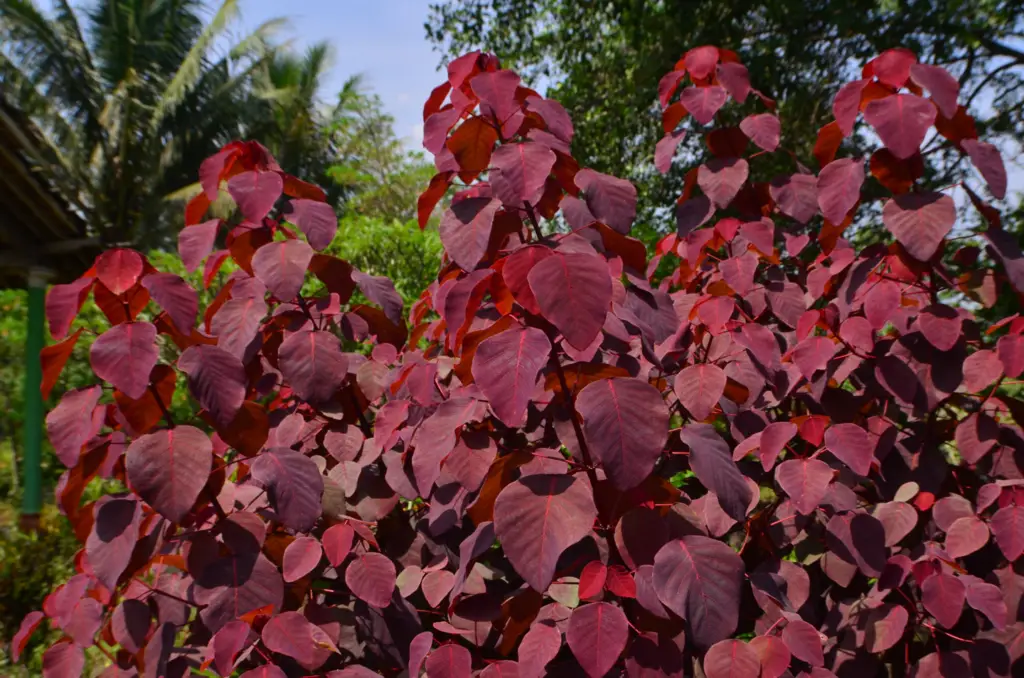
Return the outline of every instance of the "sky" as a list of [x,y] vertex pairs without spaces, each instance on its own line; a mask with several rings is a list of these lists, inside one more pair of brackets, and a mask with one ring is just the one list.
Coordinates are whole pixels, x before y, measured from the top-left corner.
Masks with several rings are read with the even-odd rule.
[[422,136],[422,106],[431,90],[445,78],[437,69],[441,56],[426,39],[424,26],[428,13],[429,0],[293,0],[287,3],[276,0],[244,0],[241,4],[243,18],[239,30],[251,29],[272,18],[285,17],[289,22],[278,36],[300,50],[311,44],[325,40],[333,46],[332,67],[322,93],[326,103],[333,103],[333,97],[348,77],[363,73],[366,86],[381,97],[386,111],[395,118],[395,130],[410,148],[420,148]]

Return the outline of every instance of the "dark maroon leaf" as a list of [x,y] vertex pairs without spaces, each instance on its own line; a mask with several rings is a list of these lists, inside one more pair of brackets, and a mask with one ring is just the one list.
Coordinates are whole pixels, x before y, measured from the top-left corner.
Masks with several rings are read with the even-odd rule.
[[698,480],[706,487],[715,494],[721,507],[729,516],[738,521],[744,520],[753,496],[752,490],[732,459],[729,447],[710,424],[689,424],[680,431],[680,438],[690,449],[690,465]]
[[287,217],[288,221],[297,225],[305,235],[310,245],[317,251],[321,251],[327,248],[333,240],[338,226],[338,219],[333,209],[327,203],[308,199],[293,199],[290,204],[291,210]]
[[680,96],[681,103],[697,122],[703,125],[710,123],[719,109],[725,104],[728,95],[725,89],[719,86],[710,86],[708,87],[689,87],[684,89]]
[[320,542],[316,538],[307,536],[300,536],[289,544],[285,550],[283,558],[283,577],[285,582],[294,582],[306,576],[319,564],[322,553]]
[[489,174],[494,195],[509,209],[522,209],[525,203],[533,204],[537,203],[543,192],[546,180],[557,159],[553,151],[539,143],[518,143],[499,146],[491,156],[491,170]]
[[768,152],[774,152],[778,147],[780,142],[781,126],[779,120],[775,115],[768,113],[749,115],[740,124],[740,129],[761,149]]
[[548,361],[551,345],[546,335],[540,330],[515,324],[509,329],[486,339],[477,346],[472,365],[473,379],[487,398],[494,413],[506,426],[517,427],[522,425],[541,370]]
[[864,180],[864,167],[863,160],[859,158],[844,158],[832,161],[820,171],[817,181],[817,200],[823,216],[833,224],[841,224],[849,212],[859,202],[860,190]]
[[246,220],[258,224],[267,216],[282,193],[284,186],[282,178],[277,172],[267,171],[247,171],[234,176],[228,180],[227,188]]
[[158,350],[156,344],[156,327],[150,323],[144,322],[129,322],[114,326],[99,336],[92,345],[90,352],[90,364],[98,377],[108,382],[134,400],[138,400],[145,394],[148,387],[150,374],[158,359]]
[[270,619],[262,629],[261,638],[263,643],[270,651],[280,653],[295,659],[302,667],[309,671],[315,670],[325,663],[337,649],[325,631],[305,618],[300,612],[288,611],[279,614]]
[[963,365],[964,387],[968,393],[977,393],[988,387],[1003,375],[1004,371],[1003,365],[995,351],[982,349],[975,352],[968,356]]
[[828,465],[817,459],[791,459],[780,464],[776,470],[775,477],[780,487],[792,499],[794,507],[801,515],[810,515],[820,506],[827,493],[833,477],[833,471]]
[[935,104],[923,98],[910,94],[894,94],[869,102],[864,111],[865,120],[874,128],[885,145],[898,159],[907,159],[917,152],[928,130],[935,121],[937,114]]
[[818,211],[817,178],[810,174],[793,174],[777,178],[771,182],[770,189],[771,197],[778,205],[782,213],[801,223],[807,223]]
[[213,446],[207,434],[191,426],[178,426],[142,436],[134,441],[127,450],[125,462],[128,483],[147,503],[169,520],[180,524],[188,514],[209,478],[213,456]]
[[378,608],[385,608],[389,606],[395,588],[397,575],[395,567],[391,560],[382,554],[370,552],[356,556],[349,564],[345,572],[345,580],[346,584],[353,594],[368,604]]
[[649,475],[662,452],[668,437],[669,411],[659,391],[644,380],[627,378],[597,380],[583,388],[576,398],[576,408],[583,420],[584,434],[590,451],[601,464],[617,488],[626,490],[636,486]]
[[922,601],[926,611],[933,615],[938,623],[945,628],[952,628],[959,620],[966,597],[966,587],[960,579],[952,575],[941,572],[928,577],[921,585]]
[[267,306],[262,297],[245,297],[229,300],[214,316],[211,323],[211,333],[218,338],[218,346],[238,358],[242,358],[257,335],[261,322],[267,311]]
[[885,528],[876,518],[864,513],[836,513],[829,521],[826,530],[826,542],[831,552],[845,562],[856,565],[867,577],[878,577],[886,563],[888,555],[885,545]]
[[676,375],[673,386],[674,392],[682,405],[692,416],[696,421],[702,421],[708,417],[724,393],[727,380],[725,372],[714,364],[704,363],[686,367]]
[[65,466],[72,468],[78,464],[82,448],[98,431],[98,426],[94,419],[94,410],[102,394],[102,389],[99,385],[70,391],[64,394],[57,406],[46,415],[46,428],[48,436],[58,457]]
[[323,478],[318,467],[311,459],[300,453],[286,448],[272,448],[261,453],[253,462],[250,471],[254,479],[266,489],[271,503],[283,524],[298,532],[308,532],[315,524],[321,513],[321,496],[323,492]]
[[621,608],[613,604],[602,602],[596,602],[581,606],[572,612],[566,634],[566,639],[570,649],[585,672],[592,678],[599,678],[605,675],[617,661],[625,648],[629,633],[629,624]]
[[628,234],[636,217],[637,191],[631,182],[609,175],[600,173],[590,169],[582,169],[575,174],[574,182],[583,192],[588,209],[595,218],[620,233]]
[[93,506],[94,522],[86,542],[85,549],[90,567],[97,579],[109,589],[114,590],[119,578],[129,562],[138,537],[141,514],[140,504],[133,499],[108,495],[100,498]]
[[290,301],[299,294],[308,268],[313,256],[313,249],[303,241],[295,239],[269,243],[256,251],[252,258],[252,269],[258,279],[265,284],[273,296],[282,301]]
[[440,236],[445,249],[452,261],[468,272],[474,270],[487,251],[495,215],[500,206],[499,201],[489,197],[472,197],[454,202],[442,217],[439,229]]
[[385,276],[372,276],[354,269],[351,276],[361,292],[373,303],[379,306],[391,322],[397,325],[401,325],[403,321],[403,302],[401,297],[397,292],[392,281]]
[[703,665],[704,672],[707,678],[757,678],[761,673],[761,664],[757,652],[749,645],[742,641],[730,639],[717,642],[708,650],[704,658]]
[[676,216],[677,220],[677,233],[680,238],[687,236],[693,231],[703,225],[713,216],[715,209],[710,199],[705,194],[684,201],[677,206]]
[[718,208],[725,208],[731,203],[747,179],[749,172],[749,166],[745,160],[737,158],[715,158],[702,165],[698,169],[697,180],[700,187]]
[[528,275],[529,284],[541,312],[563,335],[568,343],[580,351],[586,349],[600,333],[612,301],[612,284],[607,264],[600,256],[583,253],[555,254],[538,261],[531,269]]
[[226,624],[237,619],[250,612],[270,607],[274,611],[279,610],[283,601],[284,585],[278,568],[259,552],[260,542],[248,532],[232,540],[234,552],[230,555],[214,558],[202,568],[191,573],[195,579],[194,597],[197,603],[203,607],[200,613],[204,625],[215,633]]
[[871,465],[873,459],[875,445],[869,433],[858,425],[846,423],[832,425],[826,430],[824,440],[826,448],[834,455],[859,475],[866,476],[870,473]]
[[994,197],[1001,200],[1005,197],[1007,186],[1007,172],[998,148],[991,144],[974,139],[966,139],[961,142],[961,146],[966,150],[976,169],[981,173]]
[[282,342],[278,350],[279,367],[287,383],[299,397],[314,404],[327,403],[339,388],[346,376],[348,368],[348,360],[342,352],[340,340],[333,333],[317,330],[303,330],[288,335]]
[[688,536],[670,542],[659,550],[654,563],[654,586],[662,603],[686,621],[688,637],[701,647],[708,647],[732,634],[736,629],[745,568],[738,554],[724,543],[701,536]]
[[597,515],[591,488],[580,476],[538,474],[522,478],[506,486],[497,497],[494,507],[495,532],[514,568],[533,589],[539,592],[545,591],[553,578],[558,557],[568,548],[589,534]]
[[1014,236],[1009,232],[993,229],[986,229],[984,235],[1004,267],[1013,287],[1019,292],[1024,290],[1024,256]]
[[916,527],[918,518],[917,510],[909,504],[898,501],[879,503],[875,508],[874,515],[882,524],[885,531],[885,547],[894,547]]
[[884,652],[894,646],[901,640],[909,618],[908,610],[902,605],[885,603],[868,613],[865,629],[865,646],[868,651],[874,653]]
[[136,653],[143,647],[151,626],[151,613],[149,605],[139,600],[131,599],[124,599],[115,609],[111,618],[111,632],[118,644],[130,652]]
[[788,622],[783,630],[781,637],[793,656],[813,666],[824,666],[824,661],[822,646],[822,641],[817,630],[808,623],[802,620],[793,620]]
[[180,332],[186,335],[190,334],[195,324],[198,311],[198,294],[192,287],[179,276],[169,273],[156,273],[145,276],[142,281],[154,300],[166,311],[174,324]]
[[187,374],[190,391],[203,407],[210,412],[218,426],[227,427],[233,421],[245,398],[247,381],[243,365],[237,357],[216,346],[198,344],[188,348],[178,360],[178,367]]

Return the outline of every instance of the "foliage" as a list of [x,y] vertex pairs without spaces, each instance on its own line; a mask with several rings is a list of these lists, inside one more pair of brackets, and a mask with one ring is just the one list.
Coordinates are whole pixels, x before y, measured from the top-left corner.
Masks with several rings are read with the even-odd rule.
[[[817,131],[831,120],[830,101],[842,83],[853,77],[852,69],[887,47],[911,47],[925,61],[946,67],[963,83],[965,103],[985,134],[1005,134],[1010,140],[1024,138],[1024,15],[1017,0],[968,1],[964,0],[777,0],[770,2],[699,0],[605,0],[597,4],[570,0],[438,0],[425,25],[428,36],[451,57],[484,46],[500,54],[510,67],[523,69],[526,81],[564,104],[577,126],[572,150],[581,164],[634,181],[639,193],[639,237],[649,242],[652,231],[670,232],[672,216],[664,211],[685,167],[697,165],[709,156],[698,135],[683,139],[679,152],[684,159],[667,178],[655,172],[651,157],[660,132],[635,112],[657,106],[660,78],[689,46],[708,43],[734,46],[759,87],[781,97],[782,139],[806,162],[810,162]],[[928,168],[923,184],[935,188],[953,183],[963,175],[958,153],[946,149],[924,155]],[[863,139],[848,137],[844,142],[854,154],[867,147]],[[882,226],[869,210],[860,216],[879,233]],[[739,108],[723,111],[724,119],[737,123],[742,116]],[[787,159],[778,156],[770,173],[783,172]]]
[[[319,190],[286,174],[260,144],[233,142],[199,169],[208,203],[225,187],[246,221],[234,228],[195,209],[179,239],[182,260],[210,277],[228,257],[238,266],[202,313],[195,288],[129,249],[110,249],[81,280],[51,291],[47,312],[59,357],[86,296],[101,300],[111,326],[91,345],[90,361],[100,383],[69,392],[47,418],[50,437],[67,468],[58,497],[83,545],[74,576],[28,616],[13,643],[14,656],[45,618],[66,635],[44,653],[44,677],[79,674],[83,649],[96,643],[118,661],[109,671],[175,676],[190,669],[247,676],[499,675],[703,675],[749,677],[856,675],[1005,675],[1020,669],[1022,536],[1021,403],[999,389],[1024,373],[1024,321],[1006,316],[982,334],[966,305],[1024,291],[1021,253],[991,208],[967,182],[945,192],[918,190],[916,181],[879,180],[888,242],[856,250],[842,234],[869,189],[864,157],[828,157],[817,176],[802,168],[763,177],[761,160],[793,153],[776,139],[774,115],[734,53],[705,45],[687,52],[667,79],[665,102],[703,125],[752,95],[763,110],[715,139],[716,157],[689,172],[677,207],[678,231],[660,240],[652,258],[630,233],[638,203],[632,183],[578,165],[570,153],[573,125],[562,106],[527,89],[492,56],[473,52],[454,61],[426,106],[427,142],[441,167],[418,203],[422,223],[451,185],[458,189],[438,229],[447,254],[440,273],[406,313],[393,285],[323,251],[337,228]],[[864,65],[863,80],[844,87],[835,110],[843,134],[862,113],[887,147],[893,174],[906,173],[931,126],[970,157],[995,195],[1006,178],[999,153],[942,115],[955,107],[958,84],[904,50],[889,50]],[[952,191],[964,191],[987,219],[984,250],[955,240]],[[95,475],[122,479],[129,490],[82,505],[79,490]],[[178,371],[185,374],[195,411],[181,415],[166,410]],[[310,272],[327,289],[307,298]]]

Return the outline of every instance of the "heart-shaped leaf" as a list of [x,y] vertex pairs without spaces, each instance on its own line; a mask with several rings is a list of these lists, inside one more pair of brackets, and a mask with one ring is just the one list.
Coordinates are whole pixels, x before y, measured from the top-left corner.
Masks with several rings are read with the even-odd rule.
[[578,350],[584,350],[595,340],[600,333],[612,301],[612,285],[607,264],[600,256],[584,253],[561,254],[557,252],[551,256],[543,258],[532,267],[528,275],[529,285],[541,312],[563,335],[568,343]]
[[179,426],[145,435],[133,441],[126,453],[125,466],[129,484],[150,505],[170,521],[180,523],[189,512],[205,485],[211,471],[213,446],[207,434],[191,426]]
[[618,606],[604,602],[595,602],[580,607],[572,612],[566,632],[566,639],[570,649],[580,665],[590,678],[599,678],[605,675],[617,661],[625,647],[629,634],[629,624],[625,615]]
[[150,374],[158,359],[159,355],[156,343],[156,327],[149,322],[130,322],[116,325],[99,336],[90,348],[90,364],[98,377],[108,382],[134,400],[140,399],[148,388]]

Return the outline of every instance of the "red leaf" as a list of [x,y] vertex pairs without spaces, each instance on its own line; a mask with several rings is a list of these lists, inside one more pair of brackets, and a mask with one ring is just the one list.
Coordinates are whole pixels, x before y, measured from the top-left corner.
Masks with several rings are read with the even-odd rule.
[[770,193],[772,198],[778,205],[783,214],[791,217],[801,223],[806,223],[818,212],[817,179],[811,174],[794,174],[783,177],[779,177],[772,181],[770,187]]
[[775,473],[775,479],[781,489],[792,499],[794,507],[802,515],[810,515],[820,506],[828,492],[833,476],[833,471],[828,465],[817,459],[790,459],[780,464]]
[[514,428],[523,425],[527,411],[527,407],[533,394],[540,371],[548,361],[551,345],[546,335],[540,330],[515,324],[509,329],[486,339],[477,346],[472,365],[473,379],[487,398],[494,413],[505,425]]
[[1003,366],[1005,376],[1010,379],[1014,379],[1024,372],[1024,335],[1005,335],[998,340],[996,350],[999,358]]
[[910,67],[910,76],[914,82],[928,91],[932,99],[938,107],[943,116],[951,119],[956,115],[958,106],[957,102],[960,86],[959,81],[946,70],[939,66],[916,63]]
[[636,486],[649,475],[662,452],[668,437],[669,411],[659,391],[644,380],[629,378],[616,378],[596,381],[583,388],[576,398],[576,408],[583,420],[584,435],[592,454],[600,462],[615,486],[621,490],[627,490]]
[[761,664],[757,652],[749,645],[742,641],[729,639],[717,642],[709,649],[704,658],[703,665],[704,672],[707,678],[757,678],[761,673]]
[[668,133],[657,143],[655,151],[655,166],[657,170],[663,174],[667,174],[671,168],[672,160],[679,145],[686,136],[686,130],[680,129],[673,132]]
[[93,285],[94,279],[90,277],[83,277],[71,283],[53,286],[47,294],[45,307],[51,335],[55,340],[60,340],[66,337],[72,323],[79,312]]
[[819,167],[823,167],[833,161],[844,137],[837,122],[833,121],[820,128],[813,150],[813,154]]
[[757,652],[761,666],[761,678],[779,678],[785,673],[789,666],[791,658],[791,654],[788,648],[782,640],[774,636],[758,636],[750,640],[750,647]]
[[520,143],[502,145],[492,155],[489,175],[494,195],[509,209],[522,209],[525,203],[533,205],[540,199],[547,178],[556,161],[555,153],[539,143]]
[[898,158],[905,159],[917,152],[929,128],[934,124],[937,114],[935,106],[932,102],[917,96],[908,94],[895,94],[871,101],[864,110],[865,120],[873,126],[886,147]]
[[299,397],[314,404],[328,402],[341,385],[347,373],[348,367],[348,360],[342,352],[340,340],[330,332],[312,330],[304,330],[287,335],[277,351],[280,369],[287,382]]
[[308,536],[300,536],[289,544],[284,552],[282,570],[284,582],[294,582],[306,576],[319,564],[322,553],[320,542],[316,538]]
[[25,616],[22,621],[18,630],[11,641],[10,649],[11,657],[14,662],[18,662],[21,654],[24,650],[29,640],[34,632],[45,617],[43,613],[39,611],[32,611]]
[[745,569],[739,555],[724,543],[702,536],[688,536],[669,542],[658,551],[654,564],[654,585],[661,602],[687,622],[687,639],[692,639],[700,647],[709,647],[731,635],[736,630]]
[[731,203],[747,179],[749,171],[748,163],[744,159],[730,158],[716,158],[698,167],[698,184],[718,208],[725,208]]
[[818,204],[825,219],[835,224],[842,223],[851,209],[855,207],[860,197],[860,190],[864,180],[864,171],[862,159],[844,158],[830,163],[821,170],[817,182],[817,196]]
[[228,181],[228,190],[246,220],[258,224],[267,216],[282,193],[284,185],[282,177],[277,172],[269,171],[248,171],[236,175]]
[[740,124],[740,129],[760,148],[768,152],[774,152],[778,147],[780,142],[781,126],[779,120],[775,115],[768,113],[747,116]]
[[282,301],[291,301],[299,294],[314,253],[311,247],[305,242],[296,239],[270,243],[258,249],[252,258],[252,266],[255,276],[265,284],[273,296]]
[[961,146],[966,150],[973,164],[982,175],[987,183],[990,191],[995,198],[1000,200],[1005,197],[1007,186],[1007,172],[1001,155],[997,147],[989,143],[971,139],[967,139],[961,142]]
[[97,277],[114,295],[120,295],[134,287],[143,271],[143,257],[137,252],[130,249],[113,249],[105,252],[98,257],[95,264]]
[[566,639],[570,649],[580,665],[590,678],[600,678],[606,674],[618,660],[624,649],[629,636],[629,624],[624,613],[618,606],[604,602],[585,604],[572,612],[566,632]]
[[553,578],[558,557],[568,548],[589,534],[597,515],[591,488],[580,476],[538,474],[521,478],[505,487],[498,496],[494,506],[495,532],[515,570],[537,592],[545,591]]
[[915,193],[900,195],[886,202],[883,211],[883,223],[904,247],[911,256],[921,261],[929,261],[938,249],[943,239],[951,231],[956,219],[956,209],[954,201],[947,194],[931,193]]
[[888,279],[883,279],[872,283],[865,297],[864,304],[865,315],[873,330],[878,330],[884,327],[894,312],[900,307],[902,294],[900,284]]
[[917,63],[917,59],[913,52],[905,48],[895,48],[886,50],[870,61],[866,67],[872,70],[874,75],[883,83],[895,89],[903,87],[910,75],[912,66]]
[[708,417],[724,393],[726,384],[726,374],[722,369],[712,364],[697,364],[685,368],[676,375],[673,385],[673,389],[679,401],[696,421],[703,421]]
[[708,87],[689,87],[684,89],[680,96],[681,103],[697,122],[703,125],[710,123],[719,109],[725,104],[727,97],[727,91],[719,86],[710,86]]
[[487,251],[488,244],[490,240],[495,215],[500,206],[500,202],[489,197],[472,197],[455,201],[442,217],[439,231],[441,240],[450,259],[466,271],[474,270]]
[[90,349],[90,363],[96,375],[133,399],[140,399],[148,387],[150,373],[158,360],[158,350],[155,342],[156,336],[156,329],[152,324],[144,322],[130,322],[118,325],[108,330],[98,337]]
[[584,253],[574,253],[564,254],[556,252],[553,256],[546,257],[535,263],[527,276],[531,290],[543,315],[564,335],[566,341],[578,350],[585,350],[600,333],[612,301],[612,285],[607,264],[600,256]]
[[173,523],[181,523],[188,514],[206,483],[211,471],[213,445],[208,436],[200,430],[190,426],[179,426],[142,436],[134,441],[127,450],[125,464],[128,481],[133,489],[156,510]]
[[738,103],[744,103],[751,90],[748,69],[742,64],[735,62],[729,62],[727,63],[720,63],[717,67],[717,74],[718,80],[726,89],[731,97]]
[[338,567],[351,551],[355,532],[349,523],[345,522],[330,527],[323,533],[323,549],[332,567]]
[[587,600],[598,596],[603,591],[607,575],[607,567],[601,561],[590,561],[583,569],[579,578],[579,598],[582,600]]
[[995,351],[982,349],[975,352],[968,356],[963,365],[964,387],[968,393],[978,393],[992,384],[1004,374],[1004,367],[1002,362]]
[[800,372],[806,379],[811,380],[815,373],[826,368],[830,359],[836,354],[837,346],[833,340],[827,337],[811,335],[799,342],[791,353],[792,360],[797,366]]
[[706,78],[715,70],[715,66],[719,60],[719,51],[717,47],[709,45],[691,48],[684,55],[683,60],[683,64],[693,80],[701,80]]
[[454,172],[450,171],[446,171],[434,175],[429,184],[427,189],[418,197],[417,204],[417,210],[418,222],[420,229],[424,229],[435,207],[447,191],[451,183]]

